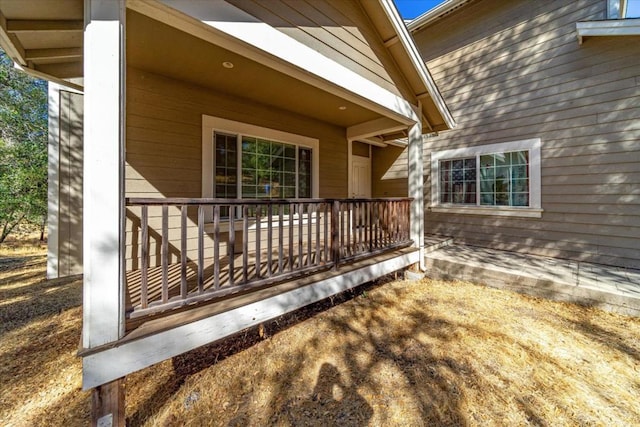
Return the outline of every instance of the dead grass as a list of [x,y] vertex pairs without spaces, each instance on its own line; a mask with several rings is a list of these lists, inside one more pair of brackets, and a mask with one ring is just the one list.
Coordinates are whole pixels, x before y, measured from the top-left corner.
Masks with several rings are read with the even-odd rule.
[[[318,305],[241,334],[226,342],[210,345],[127,377],[127,419],[130,426],[216,425],[227,426],[291,425],[406,425],[640,425],[640,320],[568,304],[557,303],[461,282],[425,281],[419,282],[394,282],[362,289],[356,294],[338,297],[339,306]],[[79,281],[43,281],[44,255],[24,255],[25,261],[8,261],[0,252],[0,357],[0,425],[87,425],[90,393],[80,391],[80,361],[75,357],[80,333],[80,285]]]

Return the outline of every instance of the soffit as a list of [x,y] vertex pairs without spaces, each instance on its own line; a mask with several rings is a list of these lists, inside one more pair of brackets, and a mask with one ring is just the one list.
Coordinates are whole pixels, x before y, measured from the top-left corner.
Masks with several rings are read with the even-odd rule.
[[[371,20],[392,57],[401,71],[416,100],[420,101],[422,105],[423,125],[423,132],[447,130],[456,122],[451,118],[445,103],[435,85],[430,89],[425,82],[424,78],[416,68],[414,61],[401,40],[402,35],[395,27],[379,1],[373,1],[359,0],[362,6]],[[410,43],[415,44],[407,30],[405,35]],[[425,63],[416,51],[418,62]],[[444,115],[448,116],[451,123],[447,123]],[[424,65],[424,69],[427,75],[426,65]]]
[[82,77],[82,61],[84,5],[83,0],[0,0],[0,40],[3,48],[17,64],[46,78],[56,81]]
[[[375,119],[380,115],[367,109],[293,78],[287,75],[230,51],[210,43],[136,12],[127,10],[127,65],[179,80],[189,82],[218,92],[311,117],[333,124],[345,127]],[[228,69],[221,66],[224,61],[234,63],[233,69]],[[346,110],[340,110],[339,106],[347,106]]]

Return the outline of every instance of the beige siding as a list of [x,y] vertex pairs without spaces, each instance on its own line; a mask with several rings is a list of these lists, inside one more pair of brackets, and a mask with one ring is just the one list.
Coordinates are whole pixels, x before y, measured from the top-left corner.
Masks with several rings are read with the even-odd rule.
[[426,189],[430,189],[429,152],[445,149],[519,140],[536,137],[542,139],[542,219],[534,219],[426,213],[426,231],[453,236],[460,241],[484,246],[640,268],[640,61],[640,37],[614,37],[588,38],[583,45],[577,44],[575,22],[604,18],[606,2],[602,0],[559,1],[545,2],[480,0],[414,35],[418,46],[458,123],[457,128],[426,140],[425,157]]
[[414,97],[407,89],[404,79],[379,36],[373,29],[371,23],[356,0],[271,0],[267,2],[258,0],[227,0],[232,4],[263,21],[298,41],[310,47],[340,64],[398,95]]
[[[127,71],[127,132],[126,155],[126,193],[128,197],[201,197],[202,114],[253,124],[319,139],[320,185],[319,196],[323,198],[347,197],[347,157],[348,149],[345,129],[236,98],[230,98],[201,87],[188,84],[130,67]],[[174,249],[179,247],[179,220],[177,211],[172,213],[170,225],[172,235],[171,244]],[[195,214],[190,213],[189,248],[196,248]],[[127,215],[127,229],[131,231],[131,225],[139,222],[139,213],[134,209],[129,209]],[[132,243],[136,246],[140,236],[127,235],[127,260],[132,255]],[[158,237],[160,228],[158,220],[152,220],[151,240]],[[206,248],[212,244],[207,240]],[[133,266],[129,260],[128,267]]]
[[83,95],[60,90],[59,153],[59,193],[58,254],[58,276],[62,277],[82,273],[83,261],[82,229],[83,225],[83,172]]
[[383,147],[372,147],[372,197],[407,197],[408,193],[407,164],[407,148],[403,148],[391,146]]

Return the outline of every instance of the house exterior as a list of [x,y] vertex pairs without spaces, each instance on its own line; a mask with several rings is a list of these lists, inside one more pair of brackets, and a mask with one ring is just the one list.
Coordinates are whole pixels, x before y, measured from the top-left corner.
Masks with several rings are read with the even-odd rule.
[[640,60],[640,19],[624,19],[625,2],[600,0],[565,0],[540,2],[487,0],[453,1],[445,3],[407,25],[459,125],[455,129],[427,136],[423,148],[425,168],[425,231],[453,237],[457,243],[640,269]]
[[423,134],[451,129],[455,123],[391,0],[270,1],[114,0],[10,1],[0,1],[0,45],[23,70],[50,81],[50,242],[48,272],[50,277],[83,273],[83,330],[80,354],[83,359],[83,388],[94,388],[93,422],[97,425],[124,424],[123,377],[132,372],[389,273],[423,265]]

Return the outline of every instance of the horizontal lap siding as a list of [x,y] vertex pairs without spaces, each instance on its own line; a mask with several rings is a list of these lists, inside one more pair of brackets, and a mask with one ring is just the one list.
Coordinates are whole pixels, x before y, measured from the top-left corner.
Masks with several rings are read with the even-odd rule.
[[458,123],[458,128],[425,140],[425,189],[430,192],[430,152],[439,150],[535,138],[542,139],[542,219],[426,213],[426,232],[449,235],[470,244],[640,268],[640,61],[640,37],[591,37],[579,46],[575,29],[576,22],[604,18],[606,1],[594,0],[541,2],[482,0],[465,7],[437,23],[414,34],[417,44]]
[[[372,29],[372,25],[355,0],[271,0],[267,1],[251,0],[227,0],[232,4],[275,28],[294,39],[308,46],[345,67],[399,96],[404,89],[397,87],[397,82],[402,82],[403,78],[383,44],[378,34]],[[412,96],[405,90],[405,96]]]
[[[125,183],[127,197],[179,197],[196,198],[201,196],[202,114],[248,123],[319,139],[320,181],[319,198],[341,198],[347,195],[347,147],[344,129],[319,122],[311,119],[243,100],[212,92],[205,88],[192,85],[130,67],[127,71],[127,129]],[[179,228],[180,221],[178,209],[170,209],[170,225],[171,231],[170,248],[175,251],[180,249]],[[197,242],[193,235],[197,222],[195,211],[189,210],[189,256],[193,255]],[[133,223],[139,223],[139,209],[128,209],[126,230],[131,230]],[[133,237],[129,231],[127,238],[128,243],[127,262],[129,267],[135,264],[131,260],[131,242]],[[162,231],[155,220],[150,234],[157,237]],[[209,250],[212,246],[210,239],[205,239],[205,247]]]

